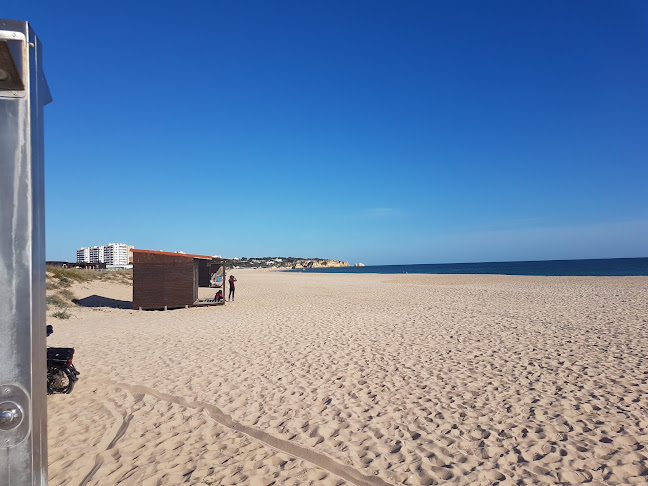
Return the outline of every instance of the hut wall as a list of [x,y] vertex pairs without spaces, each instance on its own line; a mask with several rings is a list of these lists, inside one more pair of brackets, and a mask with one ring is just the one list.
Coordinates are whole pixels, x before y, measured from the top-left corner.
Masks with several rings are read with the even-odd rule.
[[134,252],[133,260],[133,308],[151,309],[176,308],[192,305],[196,299],[196,287],[197,271],[194,259],[181,256],[152,254]]
[[211,262],[207,260],[198,260],[198,269],[199,273],[198,280],[198,287],[210,287]]

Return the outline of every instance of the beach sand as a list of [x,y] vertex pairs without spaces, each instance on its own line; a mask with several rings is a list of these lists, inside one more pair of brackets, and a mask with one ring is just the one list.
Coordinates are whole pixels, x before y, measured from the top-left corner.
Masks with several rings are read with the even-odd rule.
[[[76,347],[75,364],[82,374],[73,394],[48,396],[49,485],[309,485],[550,484],[647,484],[648,475],[648,277],[526,277],[522,276],[319,274],[233,270],[238,280],[236,302],[224,306],[163,311],[136,311],[117,307],[132,300],[131,286],[98,282],[76,285],[73,290],[87,307],[74,308],[70,321],[49,320],[55,330],[47,344]],[[202,297],[213,294],[213,290],[200,289]]]

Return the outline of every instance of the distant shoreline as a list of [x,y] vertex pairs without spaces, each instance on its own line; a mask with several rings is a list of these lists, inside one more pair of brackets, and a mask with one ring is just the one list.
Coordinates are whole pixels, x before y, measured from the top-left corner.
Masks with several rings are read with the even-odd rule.
[[607,276],[611,277],[628,276],[648,276],[648,257],[635,258],[563,260],[529,261],[500,262],[462,263],[438,264],[384,265],[369,265],[361,267],[318,268],[297,270],[287,269],[278,269],[287,272],[338,273],[356,273],[399,274],[407,273],[422,274],[455,274],[553,276]]

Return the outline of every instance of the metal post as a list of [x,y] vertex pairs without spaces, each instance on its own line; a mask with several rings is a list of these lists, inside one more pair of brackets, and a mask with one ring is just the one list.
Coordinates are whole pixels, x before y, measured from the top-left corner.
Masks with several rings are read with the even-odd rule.
[[0,300],[0,441],[0,486],[47,485],[47,432],[45,282],[43,123],[43,106],[52,100],[42,69],[40,43],[26,21],[0,20],[0,288],[3,294]]

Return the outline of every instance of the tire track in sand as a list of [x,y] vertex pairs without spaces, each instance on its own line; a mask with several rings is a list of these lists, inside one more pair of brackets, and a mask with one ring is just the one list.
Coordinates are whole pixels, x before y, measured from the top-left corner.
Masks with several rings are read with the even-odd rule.
[[[79,486],[86,486],[103,464],[104,461],[103,454],[115,447],[116,444],[125,433],[133,417],[133,413],[120,414],[115,405],[110,402],[106,402],[102,404],[117,420],[112,430],[116,431],[108,436],[113,437],[108,444],[104,447],[100,453],[96,454],[95,458],[95,462],[92,468],[79,484]],[[143,395],[135,396],[134,405],[143,399]]]
[[[190,402],[183,398],[175,396],[141,385],[134,385],[108,380],[101,380],[103,383],[122,388],[128,391],[135,396],[144,394],[191,409],[205,412],[215,421],[225,427],[243,434],[276,450],[308,462],[357,486],[392,486],[378,477],[368,476],[351,467],[339,463],[327,456],[307,448],[273,436],[263,431],[236,422],[228,415],[214,405],[200,401]],[[85,478],[83,485],[90,478]],[[116,440],[111,441],[112,445]]]

